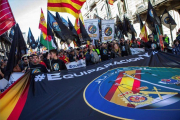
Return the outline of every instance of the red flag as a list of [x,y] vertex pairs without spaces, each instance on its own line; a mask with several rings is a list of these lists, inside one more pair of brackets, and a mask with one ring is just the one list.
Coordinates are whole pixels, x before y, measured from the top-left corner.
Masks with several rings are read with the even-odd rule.
[[0,35],[1,35],[7,31],[12,27],[14,26],[16,22],[15,21],[14,17],[9,4],[8,1],[9,0],[0,0]]

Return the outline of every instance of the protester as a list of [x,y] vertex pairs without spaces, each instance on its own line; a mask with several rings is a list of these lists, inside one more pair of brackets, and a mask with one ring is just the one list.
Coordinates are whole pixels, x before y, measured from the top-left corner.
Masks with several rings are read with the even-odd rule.
[[56,71],[65,70],[67,69],[64,62],[63,61],[59,59],[57,55],[58,55],[58,53],[56,49],[52,49],[54,50],[50,50],[51,58],[52,59],[51,63],[52,67],[52,71]]
[[179,30],[178,29],[176,40],[178,40],[180,43],[180,27]]
[[175,40],[174,42],[174,46],[172,52],[173,50],[173,54],[180,55],[180,45],[178,40]]
[[69,56],[69,61],[71,62],[78,61],[78,59],[76,55],[75,54],[74,50],[71,50]]
[[113,50],[111,52],[111,58],[116,58],[121,57],[121,51],[119,45],[117,43],[113,45]]
[[109,54],[107,47],[107,44],[106,43],[102,43],[102,46],[100,52],[101,57],[101,61],[105,61],[109,59],[108,53]]
[[122,57],[126,56],[131,55],[130,47],[125,41],[123,37],[120,41],[121,57],[122,55]]
[[4,78],[4,76],[6,69],[7,63],[7,59],[5,59],[1,61],[0,64],[1,65],[0,68],[0,79]]
[[42,72],[43,73],[47,73],[48,72],[45,66],[41,64],[39,64],[40,60],[39,61],[39,56],[37,54],[33,54],[32,57],[32,64],[30,65],[31,73],[32,74],[34,74]]
[[134,40],[131,46],[133,48],[139,48],[139,46],[136,40]]
[[167,47],[169,46],[169,38],[166,33],[163,37],[164,46]]
[[43,61],[46,65],[48,70],[50,71],[51,70],[50,59],[50,55],[51,57],[50,53],[46,52],[48,53],[43,54],[43,59],[44,57]]
[[65,64],[69,63],[69,60],[65,58],[68,58],[62,53],[65,53],[61,50],[59,53],[59,59],[63,61]]
[[19,65],[20,68],[22,72],[26,72],[26,71],[29,67],[30,66],[29,61],[29,57],[27,55],[22,57],[23,63]]
[[154,39],[153,34],[149,34],[151,35],[148,35],[149,41],[145,43],[145,50],[147,51],[151,49],[154,50],[159,50],[160,49],[157,43]]

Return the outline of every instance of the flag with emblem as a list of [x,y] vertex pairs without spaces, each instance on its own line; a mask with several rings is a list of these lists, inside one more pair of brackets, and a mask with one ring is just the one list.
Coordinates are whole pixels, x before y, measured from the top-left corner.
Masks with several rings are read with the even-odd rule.
[[76,18],[75,23],[75,28],[78,34],[80,34],[81,33],[80,28],[80,22],[79,20],[80,18],[84,26],[84,22],[81,11],[78,11],[78,18]]
[[[6,90],[0,94],[0,120],[112,120],[123,119],[146,120],[179,120],[180,118],[179,112],[180,106],[180,73],[179,75],[180,67],[180,58],[175,55],[159,51],[154,51],[150,50],[150,51],[143,52],[132,56],[120,57],[108,60],[92,66],[75,69],[57,71],[46,73],[37,73],[30,76],[28,72],[14,83]],[[80,61],[68,63],[70,68],[73,68],[85,64],[85,60],[81,59]],[[107,54],[107,49],[102,52]],[[66,56],[62,57],[66,62]]]
[[152,31],[156,30],[155,29],[155,24],[158,24],[156,25],[161,26],[160,20],[156,13],[156,12],[152,5],[150,1],[148,3],[147,19],[146,18],[147,27]]
[[170,24],[171,26],[171,30],[173,30],[177,25],[175,21],[166,9],[165,10],[161,18],[161,21],[163,25],[170,29]]
[[47,24],[49,24],[49,25],[53,30],[56,36],[62,40],[63,41],[67,41],[67,40],[63,34],[62,35],[62,30],[59,26],[57,20],[58,22],[57,18],[48,11],[48,18],[47,16],[48,20],[47,18]]
[[9,4],[8,0],[0,0],[0,35],[1,35],[7,31],[16,24],[13,14],[11,10],[11,8]]
[[47,6],[48,10],[53,11],[59,12],[63,12],[68,13],[72,15],[76,18],[78,18],[79,15],[78,12],[81,8],[86,0],[48,0]]

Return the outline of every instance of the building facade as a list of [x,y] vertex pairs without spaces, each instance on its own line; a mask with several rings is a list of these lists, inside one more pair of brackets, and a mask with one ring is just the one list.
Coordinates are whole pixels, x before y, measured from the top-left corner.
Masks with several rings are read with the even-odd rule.
[[0,60],[7,58],[8,58],[8,56],[10,52],[11,43],[12,43],[10,38],[8,36],[6,32],[5,34],[1,35],[0,38]]
[[[124,15],[128,18],[129,18],[131,22],[132,22],[137,33],[137,37],[139,37],[140,31],[140,24],[137,17],[137,14],[140,15],[140,16],[144,23],[145,23],[146,18],[147,16],[148,2],[149,0],[114,0],[114,4],[113,5],[109,5],[108,2],[108,0],[87,0],[84,4],[81,10],[82,14],[84,19],[93,19],[97,17],[95,16],[98,16],[103,19],[116,19],[117,14],[121,19],[122,21]],[[176,22],[177,25],[175,29],[173,31],[172,29],[173,41],[176,37],[176,33],[180,27],[180,1],[178,0],[150,0],[153,6],[155,9],[158,16],[161,17],[161,16],[166,8],[167,9]],[[168,28],[163,25],[162,26],[160,29],[162,34],[167,34],[171,40],[171,36],[169,28]],[[149,35],[151,33],[152,33],[147,27]],[[130,36],[129,36],[130,38],[132,37]]]

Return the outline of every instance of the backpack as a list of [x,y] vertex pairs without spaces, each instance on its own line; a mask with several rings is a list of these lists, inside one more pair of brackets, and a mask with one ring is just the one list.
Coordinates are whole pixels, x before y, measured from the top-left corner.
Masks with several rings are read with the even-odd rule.
[[93,51],[91,55],[92,57],[91,56],[91,60],[93,63],[97,63],[101,60],[100,59],[97,53]]

